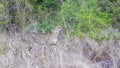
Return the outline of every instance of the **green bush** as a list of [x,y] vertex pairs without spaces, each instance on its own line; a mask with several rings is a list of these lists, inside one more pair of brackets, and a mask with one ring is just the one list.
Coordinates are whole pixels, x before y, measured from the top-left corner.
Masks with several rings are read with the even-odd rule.
[[45,32],[50,32],[54,27],[54,22],[50,22],[44,21],[43,22],[39,22],[37,26],[38,32],[47,33]]
[[114,18],[113,22],[112,20],[111,23],[112,21],[112,26],[119,29],[120,25],[120,20],[119,22],[120,18],[120,0],[100,0],[98,5],[100,9],[100,11],[105,12],[112,14],[112,15]]
[[2,3],[1,1],[0,6],[0,32],[5,28],[3,27],[8,25],[8,14],[6,10],[6,3]]
[[69,34],[73,34],[82,37],[80,36],[85,36],[83,35],[88,34],[88,36],[93,37],[91,38],[97,37],[99,36],[100,30],[108,27],[112,25],[110,24],[113,22],[111,22],[113,19],[113,15],[110,13],[104,12],[100,10],[102,9],[99,9],[98,2],[98,0],[74,0],[76,1],[71,0],[67,0],[62,4],[61,9],[58,15],[58,18],[59,22],[63,23],[63,25],[65,28],[65,30],[69,30],[67,31],[71,33]]

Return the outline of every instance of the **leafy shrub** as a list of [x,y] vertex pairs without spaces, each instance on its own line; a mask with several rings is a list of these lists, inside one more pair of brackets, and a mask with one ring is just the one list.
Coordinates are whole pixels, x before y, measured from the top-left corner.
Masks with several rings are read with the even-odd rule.
[[37,4],[41,4],[44,10],[56,10],[58,8],[58,4],[57,0],[40,0],[42,1],[38,0],[36,2]]
[[0,23],[0,27],[3,29],[7,29],[8,27],[9,31],[14,29],[13,25],[15,24],[17,27],[18,28],[21,30],[22,29],[27,25],[33,22],[33,20],[34,16],[32,12],[33,10],[33,8],[29,1],[30,0],[11,0],[7,1],[1,1],[0,6],[0,14],[1,18]]
[[38,32],[37,27],[38,23],[34,22],[36,23],[32,23],[27,26],[23,29],[23,32]]
[[[74,34],[78,36],[84,36],[84,34],[88,34],[88,36],[93,37],[91,38],[97,37],[99,36],[100,30],[110,26],[111,24],[111,20],[112,22],[113,18],[112,14],[106,12],[102,12],[100,8],[99,10],[98,1],[99,0],[88,0],[90,1],[86,0],[82,1],[83,0],[77,0],[73,1],[71,0],[67,0],[62,4],[61,9],[58,15],[58,18],[59,22],[63,23],[65,25],[62,25],[66,28],[64,29],[69,31],[67,32],[71,32],[69,33]],[[73,30],[73,31],[70,30],[74,29]]]
[[112,21],[112,26],[119,29],[120,25],[119,21],[120,23],[120,6],[119,8],[120,4],[120,0],[100,0],[99,3],[99,5],[98,5],[100,9],[100,11],[105,12],[112,14],[112,15],[114,18],[113,22],[112,20],[111,23]]
[[7,52],[8,48],[7,44],[4,42],[2,42],[0,48],[0,54],[5,54]]
[[7,24],[6,18],[7,20],[7,15],[5,14],[7,14],[5,10],[5,5],[2,3],[0,3],[0,33],[2,31],[4,27],[3,26]]
[[44,21],[43,22],[39,22],[37,26],[38,31],[44,33],[49,32],[53,29],[54,25],[55,24],[50,22]]

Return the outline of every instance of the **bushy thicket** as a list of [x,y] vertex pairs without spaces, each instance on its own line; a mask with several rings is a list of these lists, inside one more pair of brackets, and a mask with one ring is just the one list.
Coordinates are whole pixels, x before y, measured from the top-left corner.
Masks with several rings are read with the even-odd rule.
[[1,3],[1,7],[3,8],[0,8],[1,12],[1,16],[2,14],[1,18],[4,18],[1,20],[1,24],[2,22],[0,29],[1,27],[1,31],[5,31],[4,30],[8,32],[13,31],[11,32],[16,31],[17,31],[17,32],[21,30],[25,27],[27,26],[25,25],[28,25],[33,22],[34,15],[33,12],[33,8],[31,4],[28,0],[5,0],[1,1],[3,0],[0,1]]
[[[97,40],[101,40],[105,38],[108,39],[110,35],[109,34],[111,33],[106,34],[108,35],[104,35],[104,33],[100,30],[103,30],[108,29],[106,28],[116,25],[114,26],[118,26],[119,22],[120,21],[116,21],[116,16],[115,14],[119,14],[119,10],[117,9],[119,9],[118,4],[119,6],[120,2],[119,0],[115,1],[105,0],[98,1],[100,0],[83,0],[85,1],[81,0],[76,0],[74,1],[70,0],[66,0],[61,6],[60,10],[57,17],[59,22],[62,23],[67,31],[68,33],[69,31],[71,35],[72,34],[82,37],[86,34],[90,37],[95,39]],[[119,20],[120,19],[117,15],[117,19]]]
[[110,25],[112,19],[113,19],[111,14],[103,12],[100,11],[98,6],[97,5],[97,0],[83,1],[77,0],[73,2],[72,0],[67,0],[66,3],[65,1],[61,7],[61,9],[59,13],[59,16],[61,16],[60,20],[61,22],[65,22],[65,24],[69,27],[70,31],[72,26],[75,31],[74,33],[78,35],[81,35],[81,31],[82,33],[85,32],[83,33],[90,32],[95,33],[100,32],[98,31],[102,28],[104,28]]
[[[26,31],[30,31],[34,29],[36,29],[37,32],[48,32],[52,29],[57,25],[61,25],[63,28],[65,33],[75,35],[83,38],[86,33],[89,37],[95,38],[99,38],[99,39],[104,38],[106,37],[102,34],[101,30],[103,30],[107,28],[113,26],[111,27],[118,28],[119,30],[120,14],[120,0],[83,0],[61,0],[7,0],[3,1],[1,0],[0,7],[1,14],[0,26],[1,30],[6,29],[8,32],[8,30],[12,30],[17,31],[15,30]],[[16,28],[13,28],[13,26],[16,26]]]

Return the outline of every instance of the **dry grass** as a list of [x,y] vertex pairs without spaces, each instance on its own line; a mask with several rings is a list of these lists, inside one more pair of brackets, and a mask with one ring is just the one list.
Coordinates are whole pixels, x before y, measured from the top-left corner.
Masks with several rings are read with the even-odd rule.
[[[56,45],[46,44],[48,43],[41,44],[37,41],[39,40],[44,41],[48,41],[43,37],[39,37],[36,35],[33,40],[30,35],[29,38],[30,39],[26,39],[21,35],[8,36],[3,34],[0,34],[0,44],[1,48],[0,55],[0,64],[1,68],[120,68],[120,53],[119,55],[120,49],[120,40],[117,40],[112,37],[111,36],[110,40],[103,40],[103,41],[99,43],[87,37],[83,39],[77,38],[73,38],[75,39],[65,41],[65,39],[60,39]],[[24,35],[24,37],[27,37],[27,35]]]

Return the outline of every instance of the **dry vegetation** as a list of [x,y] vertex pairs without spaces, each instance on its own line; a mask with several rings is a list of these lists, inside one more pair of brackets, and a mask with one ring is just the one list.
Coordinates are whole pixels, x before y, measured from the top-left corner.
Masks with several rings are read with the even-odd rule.
[[[76,1],[70,0],[0,0],[0,68],[120,68],[120,28],[120,23],[119,25],[120,19],[120,0],[74,0]],[[54,31],[55,30],[52,31],[56,25],[60,25],[62,27]],[[58,42],[56,38],[52,38],[50,34],[52,33],[53,32],[54,37],[58,37]],[[59,37],[59,31],[63,31],[61,35]],[[51,42],[51,38],[52,40],[54,42]],[[54,32],[58,34],[54,34],[54,33]],[[81,37],[83,38],[78,38]]]
[[[45,37],[45,35],[43,36],[39,34],[38,35],[34,33],[28,33],[26,34],[16,34],[12,36],[9,36],[4,34],[0,34],[0,64],[1,68],[120,68],[120,53],[119,55],[120,49],[120,40],[117,40],[112,37],[108,40],[104,40],[101,42],[99,42],[99,43],[87,37],[82,39],[80,38],[67,39],[63,38],[59,39],[59,40],[56,45],[53,45],[46,42],[44,41],[49,41],[43,37]],[[33,34],[34,36],[34,37],[32,36]],[[30,34],[32,35],[29,35]]]

